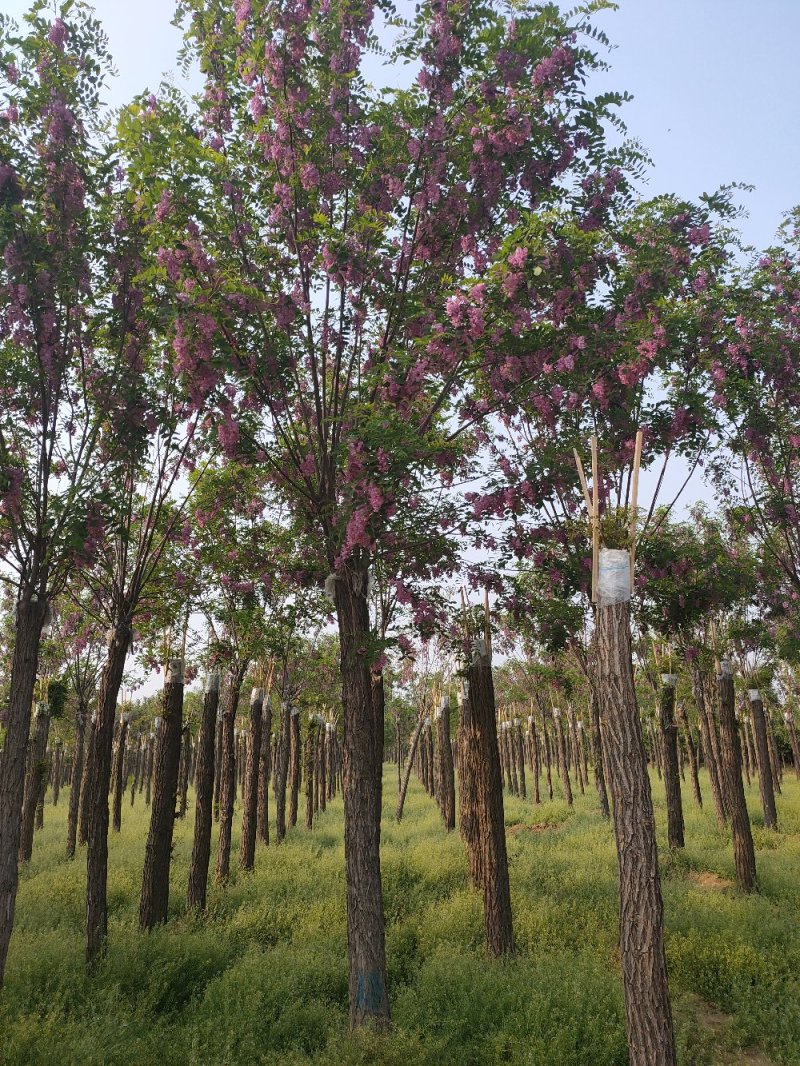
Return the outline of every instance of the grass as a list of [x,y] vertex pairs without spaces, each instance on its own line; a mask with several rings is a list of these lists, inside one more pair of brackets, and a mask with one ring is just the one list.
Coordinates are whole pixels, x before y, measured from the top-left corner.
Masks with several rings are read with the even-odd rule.
[[[46,810],[45,828],[36,835],[33,862],[23,871],[5,988],[0,999],[0,1064],[110,1066],[209,1064],[468,1066],[623,1066],[627,1061],[622,994],[616,954],[617,927],[616,862],[611,828],[600,817],[592,790],[570,809],[559,799],[536,808],[532,802],[506,797],[510,869],[518,954],[511,962],[489,961],[484,952],[481,899],[468,886],[464,853],[457,833],[446,836],[433,803],[413,780],[402,824],[393,823],[395,773],[387,766],[382,853],[393,1030],[387,1037],[348,1033],[341,800],[336,800],[311,834],[297,827],[281,847],[259,848],[255,874],[236,876],[226,890],[211,887],[208,914],[198,919],[184,912],[193,819],[177,823],[168,926],[144,937],[136,929],[148,811],[140,800],[123,808],[123,831],[110,840],[110,942],[108,956],[94,977],[83,966],[84,860],[65,861],[67,795]],[[730,839],[717,828],[710,802],[699,812],[684,789],[687,847],[676,857],[666,852],[663,786],[654,779],[673,1003],[682,1066],[743,1062],[800,1063],[800,786],[788,773],[779,806],[780,834],[764,831],[755,784],[748,794],[756,840],[760,893],[749,898],[719,884],[734,877]],[[745,1058],[748,1047],[770,1057]]]

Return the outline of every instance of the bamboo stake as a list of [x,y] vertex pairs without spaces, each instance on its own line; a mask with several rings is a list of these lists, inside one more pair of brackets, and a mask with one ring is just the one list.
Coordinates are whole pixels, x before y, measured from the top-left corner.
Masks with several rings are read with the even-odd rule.
[[635,563],[638,517],[638,491],[643,435],[641,427],[636,434],[633,470],[633,478],[630,521],[630,573],[631,591],[634,591],[634,571]]
[[574,456],[581,486],[583,493],[588,515],[591,517],[592,511],[592,505],[587,482],[580,456],[577,449],[573,449]]

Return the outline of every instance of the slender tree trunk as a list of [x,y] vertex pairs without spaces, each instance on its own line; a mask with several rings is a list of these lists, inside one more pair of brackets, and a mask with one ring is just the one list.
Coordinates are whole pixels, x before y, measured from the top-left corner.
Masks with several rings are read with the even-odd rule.
[[8,711],[3,756],[0,762],[0,990],[3,984],[7,954],[13,926],[18,880],[18,862],[28,740],[41,634],[47,606],[44,600],[25,590],[17,606],[10,682]]
[[364,650],[369,644],[370,626],[367,599],[367,574],[365,569],[348,566],[336,577],[336,605],[341,654],[342,698],[344,720],[343,783],[347,904],[350,1023],[353,1028],[373,1024],[379,1030],[389,1025],[389,1003],[386,986],[385,934],[380,859],[380,813],[376,760],[377,747],[375,715],[370,666]]
[[763,810],[765,827],[771,829],[777,829],[777,817],[772,766],[770,756],[767,729],[762,701],[756,689],[749,691],[751,717],[754,731],[760,795]]
[[56,739],[54,747],[54,753],[52,775],[53,794],[52,798],[53,806],[56,807],[58,803],[62,781],[62,766],[63,748],[61,739]]
[[590,711],[592,746],[592,753],[596,788],[602,817],[610,819],[610,809],[605,776],[603,743],[601,725],[600,704],[594,683],[591,687],[590,700]]
[[400,822],[402,818],[405,800],[411,773],[414,764],[418,746],[426,718],[427,710],[424,705],[410,740],[405,769],[399,790],[396,814],[396,822]]
[[290,718],[290,767],[289,790],[289,827],[295,827],[297,822],[299,801],[299,793],[301,781],[301,761],[302,747],[299,709],[294,708]]
[[515,951],[514,943],[506,845],[502,781],[500,768],[494,693],[490,652],[483,637],[475,641],[475,649],[468,670],[469,702],[478,737],[480,757],[477,769],[477,803],[479,834],[484,853],[483,869],[484,913],[488,952],[495,956],[510,955]]
[[568,720],[572,753],[576,776],[581,794],[585,795],[585,787],[583,779],[579,743],[577,720],[573,708],[569,706],[568,711]]
[[145,806],[150,808],[151,802],[154,762],[155,742],[155,736],[152,732],[148,739],[146,758],[145,785]]
[[726,809],[730,812],[737,883],[743,891],[750,892],[754,890],[756,882],[756,869],[753,843],[742,779],[740,742],[736,726],[733,679],[730,664],[724,661],[717,676],[717,687],[719,707],[721,752],[723,776],[727,794]]
[[250,700],[250,732],[244,780],[242,824],[239,857],[239,869],[250,870],[254,869],[256,839],[258,796],[258,781],[262,736],[264,691],[260,688],[253,688]]
[[445,697],[436,714],[437,747],[439,771],[439,786],[440,808],[445,828],[448,833],[455,828],[455,782],[452,746],[450,732],[450,710],[449,697]]
[[328,789],[328,772],[331,743],[331,731],[329,727],[329,723],[325,723],[320,731],[320,754],[319,777],[320,782],[319,793],[319,803],[320,809],[324,812],[326,809]]
[[313,721],[308,724],[307,734],[304,743],[304,771],[306,804],[305,809],[305,828],[310,831],[313,827],[315,790],[316,777],[315,770],[315,758],[317,746],[317,727]]
[[523,799],[527,799],[527,790],[525,772],[524,745],[520,719],[515,718],[512,725],[512,736],[514,749],[517,765],[517,772],[520,794]]
[[478,775],[481,756],[479,731],[473,715],[468,693],[464,692],[460,696],[460,707],[458,733],[459,769],[459,831],[466,848],[471,882],[476,889],[482,889],[484,884],[484,850],[481,842],[478,808]]
[[269,787],[271,772],[272,709],[269,690],[264,699],[262,714],[262,730],[258,777],[257,831],[258,840],[266,845],[269,845]]
[[291,711],[288,701],[284,698],[281,702],[280,722],[275,759],[276,763],[275,795],[276,815],[276,841],[279,845],[286,837],[286,797],[290,755]]
[[75,721],[75,751],[71,777],[68,816],[66,855],[68,859],[74,859],[77,837],[78,819],[85,750],[86,719],[87,709],[83,704],[79,703]]
[[698,713],[706,764],[708,771],[718,824],[722,827],[727,823],[727,815],[715,723],[705,695],[703,676],[696,660],[691,661],[691,672],[694,695]]
[[78,843],[85,846],[88,842],[89,796],[90,788],[89,784],[92,774],[92,767],[94,756],[94,742],[93,735],[96,724],[96,711],[90,717],[88,733],[86,733],[84,759],[79,795],[79,816]]
[[774,791],[776,795],[781,795],[782,770],[781,762],[778,754],[771,717],[769,713],[764,710],[764,714],[772,774]]
[[50,721],[48,706],[46,702],[39,702],[36,713],[34,735],[29,748],[25,781],[19,852],[20,862],[29,862],[32,856],[33,842],[36,812],[43,780],[47,771],[47,763],[46,752]]
[[130,629],[121,623],[111,630],[106,660],[100,678],[96,721],[91,734],[90,776],[87,785],[88,820],[87,851],[87,931],[86,954],[87,963],[91,966],[105,953],[108,921],[107,906],[107,883],[109,808],[108,799],[111,771],[113,738],[118,694],[121,686],[130,638]]
[[188,791],[192,753],[192,740],[188,725],[183,728],[182,739],[182,752],[179,773],[179,795],[178,818],[183,819],[186,814],[188,803]]
[[793,756],[793,761],[796,778],[800,781],[800,743],[798,740],[798,736],[793,713],[788,710],[784,712],[784,718],[791,747]]
[[123,714],[120,719],[117,740],[112,769],[113,793],[113,803],[112,826],[113,831],[121,832],[121,818],[122,798],[125,787],[124,771],[125,757],[128,729],[128,714]]
[[663,909],[651,791],[633,676],[630,628],[630,604],[626,601],[597,606],[595,638],[598,686],[614,810],[614,822],[620,878],[620,947],[631,1066],[676,1066],[676,1056],[664,944]]
[[209,675],[204,695],[203,708],[197,745],[197,759],[195,771],[195,822],[193,848],[188,882],[187,905],[190,910],[204,911],[206,906],[208,874],[210,861],[213,812],[213,795],[215,772],[215,738],[220,691],[220,674],[215,671]]
[[229,877],[232,829],[236,786],[235,723],[241,688],[249,663],[239,663],[231,675],[224,699],[222,719],[222,765],[220,769],[221,782],[219,807],[220,811],[216,879],[217,883],[226,884]]
[[543,707],[541,708],[542,730],[543,746],[546,769],[546,775],[548,787],[548,798],[552,803],[553,797],[552,770],[552,760],[550,742],[545,714]]
[[530,736],[529,739],[531,754],[531,771],[533,775],[534,783],[534,801],[537,806],[541,804],[540,787],[540,766],[539,743],[535,718],[532,713],[528,719],[528,723]]
[[132,809],[135,802],[135,797],[139,787],[142,765],[142,739],[141,734],[137,736],[134,758],[134,768],[133,777],[130,794],[130,805]]
[[659,705],[659,715],[664,755],[664,775],[667,809],[668,833],[668,844],[670,848],[684,848],[684,821],[682,807],[680,772],[678,762],[678,741],[677,724],[675,720],[675,687],[677,680],[676,675],[666,674],[661,676],[662,683]]
[[699,780],[699,769],[697,748],[695,744],[687,714],[683,703],[678,703],[677,708],[677,715],[685,736],[689,760],[693,797],[698,806],[702,808],[702,797]]
[[219,821],[222,772],[223,728],[223,720],[221,714],[216,724],[216,756],[214,762],[215,770],[214,793],[213,815],[215,823]]
[[140,903],[139,927],[142,932],[152,930],[156,925],[166,923],[168,914],[169,882],[173,836],[175,823],[183,721],[184,676],[182,659],[171,660],[168,680],[164,690],[163,701],[164,711],[156,749],[154,783],[150,826],[146,847]]
[[556,737],[558,764],[558,769],[561,780],[564,797],[569,806],[573,805],[573,796],[567,762],[567,754],[566,745],[560,712],[557,708],[553,708],[553,718]]

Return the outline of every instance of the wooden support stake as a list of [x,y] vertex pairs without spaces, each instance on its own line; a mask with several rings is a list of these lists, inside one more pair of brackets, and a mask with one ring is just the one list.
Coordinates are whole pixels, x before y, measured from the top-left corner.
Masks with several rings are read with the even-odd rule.
[[633,476],[629,532],[630,542],[630,571],[631,593],[634,589],[634,573],[638,518],[638,491],[643,435],[643,430],[639,429],[636,436],[633,469]]
[[577,470],[587,510],[587,514],[591,520],[592,509],[592,505],[587,483],[582,463],[577,449],[573,449],[574,456]]

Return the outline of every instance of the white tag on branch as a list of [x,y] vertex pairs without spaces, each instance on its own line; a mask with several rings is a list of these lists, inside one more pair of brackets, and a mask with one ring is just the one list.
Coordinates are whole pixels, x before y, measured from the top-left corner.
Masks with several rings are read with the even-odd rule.
[[599,606],[608,606],[629,601],[631,597],[630,578],[630,556],[628,551],[623,549],[601,549],[599,556],[597,591],[597,599]]

